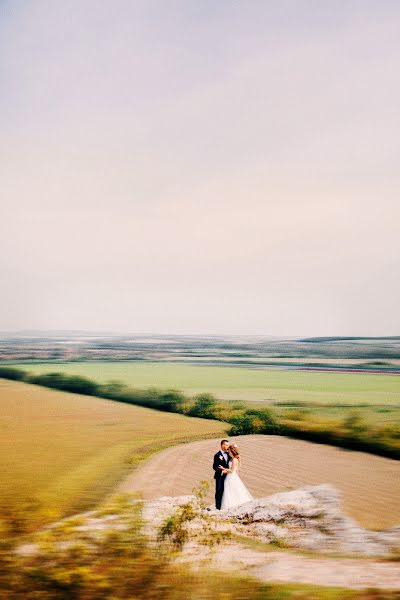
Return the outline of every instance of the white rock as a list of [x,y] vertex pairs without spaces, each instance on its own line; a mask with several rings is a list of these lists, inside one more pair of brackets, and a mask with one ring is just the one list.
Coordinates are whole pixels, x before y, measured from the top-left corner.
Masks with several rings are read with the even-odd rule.
[[[340,493],[332,485],[325,485],[309,486],[287,492],[283,492],[249,502],[240,506],[226,510],[206,509],[204,515],[213,521],[216,530],[247,536],[269,543],[277,541],[288,547],[305,549],[321,552],[330,552],[371,556],[387,556],[399,552],[400,544],[400,525],[381,532],[372,531],[362,528],[355,520],[342,513]],[[143,515],[146,525],[146,532],[155,539],[161,523],[175,512],[179,506],[195,499],[193,495],[192,496],[163,497],[153,501],[144,502]],[[98,536],[112,528],[120,529],[126,526],[120,515],[99,516],[93,511],[77,515],[84,521],[75,527],[78,531]],[[189,523],[190,530],[201,533],[204,522],[200,518]],[[26,545],[19,548],[19,553],[28,555],[34,552],[34,546]],[[57,522],[48,527],[57,527]]]
[[333,486],[326,484],[317,486],[308,486],[295,490],[276,494],[250,502],[234,508],[220,511],[213,511],[212,515],[217,519],[231,522],[233,531],[240,523],[240,532],[265,541],[273,539],[283,540],[288,547],[298,547],[322,552],[331,551],[349,554],[374,555],[382,556],[397,552],[400,547],[400,526],[383,532],[377,532],[364,529],[355,521],[342,512],[340,494]]

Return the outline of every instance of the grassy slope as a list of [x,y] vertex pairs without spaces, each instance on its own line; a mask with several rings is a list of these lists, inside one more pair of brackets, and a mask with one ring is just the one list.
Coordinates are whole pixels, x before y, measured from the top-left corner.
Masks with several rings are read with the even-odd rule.
[[324,402],[329,403],[350,403],[387,404],[400,405],[400,376],[379,374],[316,372],[230,367],[213,367],[176,364],[121,362],[91,362],[51,363],[18,365],[35,373],[42,373],[52,371],[62,371],[66,373],[84,375],[101,382],[116,380],[123,381],[135,387],[157,386],[162,388],[175,387],[191,395],[203,391],[211,392],[221,399]]
[[5,504],[13,505],[26,499],[38,499],[52,517],[91,507],[108,493],[132,466],[142,458],[159,449],[175,442],[222,435],[224,431],[224,423],[191,418],[91,397],[57,391],[23,383],[0,380],[0,427],[1,433],[0,456],[0,497]]

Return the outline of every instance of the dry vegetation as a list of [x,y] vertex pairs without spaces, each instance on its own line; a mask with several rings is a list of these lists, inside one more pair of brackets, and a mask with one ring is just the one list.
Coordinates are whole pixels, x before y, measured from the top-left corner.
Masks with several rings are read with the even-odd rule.
[[[12,530],[3,527],[0,539],[0,597],[9,600],[107,600],[111,599],[178,600],[298,600],[394,600],[399,597],[396,591],[388,589],[347,589],[336,587],[323,568],[329,587],[299,583],[301,576],[293,576],[293,564],[290,568],[293,583],[272,583],[267,566],[273,562],[272,556],[266,561],[263,553],[235,546],[220,547],[210,556],[211,562],[202,560],[194,570],[179,549],[180,543],[171,545],[170,535],[167,541],[161,531],[166,531],[162,525],[156,545],[146,530],[140,503],[133,503],[125,496],[113,498],[106,509],[64,520],[25,539],[29,543],[21,548],[21,538],[13,536]],[[190,511],[188,503],[179,524],[169,520],[173,530],[182,533],[198,513],[194,505]],[[393,569],[388,571],[388,565],[369,563],[368,567],[374,571],[389,573],[393,581]],[[287,559],[295,558],[310,561],[308,567],[313,570],[318,565],[311,558],[287,555]],[[346,570],[349,579],[349,566],[335,560],[333,567]],[[352,587],[360,587],[360,579],[353,576]],[[210,539],[205,545],[213,551],[213,544]],[[237,562],[237,551],[246,563]],[[330,563],[328,558],[321,563]],[[99,521],[105,526],[99,528]],[[165,522],[168,531],[172,532]]]
[[18,382],[0,380],[0,428],[1,432],[0,459],[1,476],[0,483],[0,504],[6,507],[14,507],[29,504],[32,516],[38,510],[41,519],[45,520],[92,506],[107,494],[134,465],[155,451],[174,443],[223,434],[225,427],[224,423],[186,417],[182,415],[160,412],[112,401],[58,391]]

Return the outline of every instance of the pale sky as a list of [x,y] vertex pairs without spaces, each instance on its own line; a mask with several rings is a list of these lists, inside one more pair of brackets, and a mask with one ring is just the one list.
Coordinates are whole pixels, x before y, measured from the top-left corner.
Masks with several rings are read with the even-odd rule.
[[318,335],[400,335],[400,2],[395,0],[67,0],[0,0],[0,172],[1,180],[0,331],[31,328],[105,330],[135,333]]

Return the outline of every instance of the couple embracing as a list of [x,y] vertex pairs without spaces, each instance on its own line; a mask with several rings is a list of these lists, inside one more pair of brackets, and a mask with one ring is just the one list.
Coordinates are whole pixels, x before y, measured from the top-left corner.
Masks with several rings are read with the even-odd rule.
[[232,444],[224,438],[221,442],[221,449],[214,455],[213,467],[215,474],[216,486],[215,501],[217,509],[226,509],[254,500],[240,478],[239,474],[240,464],[240,452],[237,444]]

